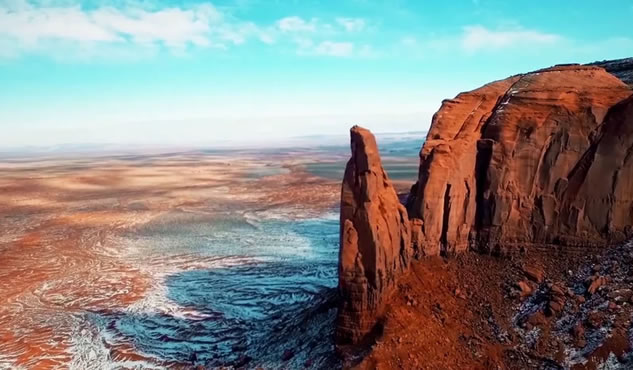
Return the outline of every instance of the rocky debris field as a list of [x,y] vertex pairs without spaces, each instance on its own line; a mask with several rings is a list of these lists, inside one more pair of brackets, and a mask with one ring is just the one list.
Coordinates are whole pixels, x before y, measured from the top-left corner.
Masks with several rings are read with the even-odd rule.
[[447,259],[437,257],[414,262],[409,273],[402,278],[381,322],[382,334],[374,343],[354,354],[347,354],[346,365],[358,369],[596,369],[625,369],[633,367],[631,319],[633,312],[633,244],[629,243],[609,250],[563,249],[542,248],[501,256],[466,254]]

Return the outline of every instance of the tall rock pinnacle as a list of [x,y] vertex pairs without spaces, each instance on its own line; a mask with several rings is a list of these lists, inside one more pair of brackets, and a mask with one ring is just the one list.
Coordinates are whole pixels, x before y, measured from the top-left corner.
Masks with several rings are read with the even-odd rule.
[[374,136],[366,129],[355,126],[351,130],[351,148],[352,156],[347,164],[342,187],[341,206],[341,240],[339,266],[339,287],[341,299],[337,332],[337,342],[342,343],[357,343],[370,333],[376,323],[376,319],[382,312],[385,301],[394,287],[397,276],[405,271],[412,255],[410,236],[410,225],[406,209],[400,203],[396,192],[383,168]]

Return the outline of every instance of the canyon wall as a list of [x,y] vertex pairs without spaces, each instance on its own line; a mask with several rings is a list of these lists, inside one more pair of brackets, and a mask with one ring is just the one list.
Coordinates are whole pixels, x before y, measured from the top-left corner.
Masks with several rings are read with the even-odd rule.
[[633,238],[633,91],[623,82],[599,66],[558,66],[497,81],[445,101],[435,115],[420,154],[419,176],[403,208],[382,167],[374,137],[365,129],[354,127],[351,131],[352,156],[346,167],[341,200],[341,244],[339,270],[339,288],[341,299],[337,337],[339,343],[357,343],[370,333],[382,311],[398,276],[406,270],[411,258],[441,252],[447,255],[471,249],[487,252],[503,252],[510,248],[549,247],[602,247]]

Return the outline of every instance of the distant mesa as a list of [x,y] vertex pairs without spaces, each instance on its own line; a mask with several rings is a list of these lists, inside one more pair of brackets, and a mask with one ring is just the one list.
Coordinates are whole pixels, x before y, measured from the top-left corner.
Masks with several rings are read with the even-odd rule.
[[339,287],[341,299],[337,337],[339,343],[358,343],[374,329],[399,275],[407,269],[411,259],[440,253],[447,255],[473,250],[486,253],[504,253],[515,248],[529,249],[534,246],[563,248],[590,247],[601,248],[633,238],[633,91],[619,77],[630,83],[632,59],[585,65],[557,66],[497,81],[445,101],[435,115],[420,154],[419,174],[406,202],[406,210],[401,206],[381,163],[374,137],[369,131],[355,126],[351,131],[351,155],[343,182],[341,202],[341,244],[339,268]]

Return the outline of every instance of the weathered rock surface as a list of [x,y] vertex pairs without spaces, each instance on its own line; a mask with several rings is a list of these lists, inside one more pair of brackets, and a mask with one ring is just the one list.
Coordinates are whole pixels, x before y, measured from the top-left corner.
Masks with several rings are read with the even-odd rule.
[[375,138],[368,130],[356,126],[351,129],[351,158],[347,164],[342,188],[341,205],[341,240],[339,264],[339,289],[341,297],[337,330],[337,342],[341,344],[359,342],[373,330],[376,320],[382,313],[386,300],[395,286],[397,276],[405,271],[413,254],[409,220],[405,207],[400,203],[396,192],[382,166]]
[[499,250],[514,246],[547,245],[601,246],[621,241],[632,236],[633,214],[633,117],[631,100],[625,100],[633,93],[624,83],[601,68],[575,65],[554,67],[495,82],[445,101],[433,118],[432,125],[420,154],[421,159],[419,179],[407,203],[410,215],[421,219],[424,244],[439,246],[444,253],[460,252],[470,247],[486,251]]
[[630,86],[633,87],[633,58],[623,58],[625,59],[610,60],[600,61],[588,64],[601,67],[610,73],[617,77]]

